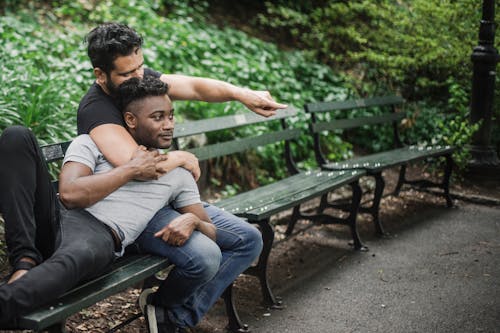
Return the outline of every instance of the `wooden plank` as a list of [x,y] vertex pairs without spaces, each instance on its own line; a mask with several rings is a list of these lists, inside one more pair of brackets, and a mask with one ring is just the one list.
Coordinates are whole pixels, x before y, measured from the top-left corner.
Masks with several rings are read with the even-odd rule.
[[64,142],[46,145],[40,147],[43,155],[45,159],[46,163],[48,163],[59,160],[62,160],[67,149],[71,142],[72,141],[68,141]]
[[253,222],[266,219],[275,214],[294,207],[300,204],[320,196],[355,181],[365,174],[364,170],[348,170],[343,173],[333,174],[325,173],[323,177],[316,182],[315,186],[307,188],[300,192],[292,196],[286,197],[280,200],[275,201],[265,206],[246,211],[242,216],[248,219],[248,221]]
[[262,134],[262,135],[251,137],[241,138],[230,141],[194,148],[186,150],[197,156],[200,161],[206,160],[212,158],[229,155],[234,153],[246,151],[246,150],[260,146],[285,140],[290,140],[298,138],[301,132],[301,129],[288,129],[285,130]]
[[314,198],[353,181],[365,174],[364,170],[335,171],[333,172],[316,170],[301,173],[274,183],[245,192],[215,204],[227,211],[236,215],[248,218],[251,222],[260,220]]
[[96,303],[139,282],[157,272],[169,266],[169,262],[164,258],[151,255],[136,255],[126,260],[112,271],[97,278],[87,283],[78,286],[49,304],[40,308],[33,312],[20,318],[19,323],[20,328],[39,330],[64,320],[68,316]]
[[309,103],[305,104],[305,111],[310,113],[319,112],[328,112],[336,110],[350,110],[355,109],[372,107],[379,106],[383,106],[396,105],[404,103],[404,99],[402,97],[394,95],[389,96],[375,97],[372,98],[358,99],[341,101],[327,102],[323,102]]
[[312,124],[312,129],[314,133],[316,133],[327,130],[346,129],[358,127],[366,125],[370,125],[393,122],[398,121],[405,118],[406,114],[403,112],[399,112],[395,113],[386,113],[381,115],[377,115],[361,117],[349,119],[343,119],[331,120],[327,122],[319,122]]
[[454,148],[447,146],[409,146],[406,147],[369,155],[359,157],[340,162],[330,163],[324,166],[326,168],[332,170],[364,169],[373,172],[379,171],[386,168],[420,160],[427,158],[442,156],[450,154],[454,151]]
[[260,123],[287,118],[297,115],[298,110],[290,106],[285,109],[278,110],[276,115],[271,117],[264,117],[252,112],[218,117],[214,118],[191,121],[176,124],[174,132],[174,137],[176,138],[189,136],[209,132],[239,127],[257,123]]
[[302,191],[306,188],[315,186],[316,182],[315,178],[321,177],[324,173],[325,175],[329,171],[316,170],[312,171],[306,171],[283,179],[267,185],[259,187],[249,191],[238,194],[234,196],[215,203],[215,205],[233,214],[240,214],[246,211],[263,206],[269,203]]

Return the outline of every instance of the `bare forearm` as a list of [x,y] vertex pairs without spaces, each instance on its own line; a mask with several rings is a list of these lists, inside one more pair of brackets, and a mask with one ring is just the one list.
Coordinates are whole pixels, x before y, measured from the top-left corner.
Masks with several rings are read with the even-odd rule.
[[210,218],[204,209],[202,204],[195,204],[187,206],[178,209],[182,213],[189,213],[193,214],[196,218],[195,225],[195,229],[206,235],[208,237],[215,241],[216,239],[216,227],[211,222]]
[[201,220],[200,219],[196,226],[196,229],[214,241],[216,240],[216,230],[217,230],[214,224]]
[[197,100],[209,102],[223,102],[227,101],[238,100],[240,90],[243,89],[229,83],[213,79],[198,77],[194,77],[174,74],[164,75],[160,78],[169,84],[169,94],[172,99],[177,100]]

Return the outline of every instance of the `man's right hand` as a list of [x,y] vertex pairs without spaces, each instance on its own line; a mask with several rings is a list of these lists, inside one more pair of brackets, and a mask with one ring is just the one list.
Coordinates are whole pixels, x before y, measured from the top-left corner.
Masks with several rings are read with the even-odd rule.
[[[189,171],[193,176],[196,181],[200,178],[201,172],[199,165],[198,158],[194,154],[184,151],[175,150],[175,151],[168,152],[169,165],[176,167],[181,167]],[[161,165],[157,167],[159,172],[167,172],[169,169],[165,170]]]
[[161,154],[156,150],[152,151],[148,151],[144,146],[139,146],[132,156],[131,160],[127,164],[135,170],[135,174],[134,179],[141,180],[150,180],[157,179],[165,173],[157,169],[157,164],[168,159],[167,154]]

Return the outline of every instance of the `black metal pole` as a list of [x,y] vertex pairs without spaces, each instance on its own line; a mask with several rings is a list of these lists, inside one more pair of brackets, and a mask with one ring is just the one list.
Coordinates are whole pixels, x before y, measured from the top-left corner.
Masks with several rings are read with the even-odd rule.
[[495,29],[496,25],[494,21],[495,13],[495,0],[483,0],[482,13],[482,19],[480,23],[479,36],[479,45],[474,48],[471,57],[473,64],[472,95],[471,100],[471,112],[470,119],[473,124],[482,121],[479,128],[472,139],[472,143],[470,147],[471,159],[468,164],[468,174],[479,178],[500,179],[500,161],[494,148],[490,143],[491,139],[492,118],[494,101],[494,89],[496,77],[496,65],[499,60],[499,55],[494,46]]

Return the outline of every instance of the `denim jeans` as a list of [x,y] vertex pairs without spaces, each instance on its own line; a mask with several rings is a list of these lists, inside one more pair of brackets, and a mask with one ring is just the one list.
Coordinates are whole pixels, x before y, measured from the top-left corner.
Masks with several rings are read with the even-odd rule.
[[169,206],[163,208],[155,215],[146,228],[136,241],[139,250],[163,256],[169,259],[175,266],[153,297],[153,304],[166,308],[170,318],[178,327],[194,327],[217,300],[228,286],[258,257],[262,249],[262,237],[260,233],[255,227],[239,218],[216,207],[205,203],[204,208],[217,229],[215,242],[196,230],[189,240],[181,247],[171,246],[160,239],[153,237],[155,233],[180,214]]

